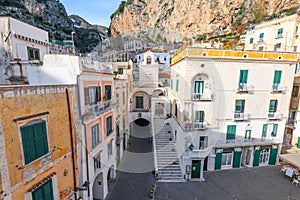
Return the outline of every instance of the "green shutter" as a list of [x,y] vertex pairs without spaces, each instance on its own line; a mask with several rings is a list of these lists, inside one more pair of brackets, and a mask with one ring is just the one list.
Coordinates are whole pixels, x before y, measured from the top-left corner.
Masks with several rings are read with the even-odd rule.
[[271,135],[272,137],[276,137],[277,134],[278,124],[273,124],[273,130]]
[[107,136],[109,136],[112,132],[112,117],[110,116],[106,118],[106,124]]
[[262,134],[262,138],[266,138],[267,130],[267,124],[265,124],[263,125]]
[[277,100],[270,100],[269,111],[270,112],[276,112],[277,110]]
[[38,188],[32,192],[32,200],[54,200],[52,184],[52,179],[49,180]]
[[105,89],[106,101],[111,99],[111,86],[109,85],[105,85]]
[[300,148],[300,137],[298,137],[297,149],[298,148]]
[[275,165],[277,156],[278,150],[277,148],[272,148],[270,153],[269,164],[270,165]]
[[250,38],[250,44],[253,44],[254,38]]
[[179,80],[177,78],[176,83],[176,91],[180,90],[179,89]]
[[35,124],[35,136],[36,140],[35,142],[37,154],[37,157],[40,157],[44,155],[48,152],[48,144],[46,130],[46,126],[45,122],[40,122],[42,123]]
[[173,79],[171,79],[171,89],[173,89]]
[[239,151],[234,151],[233,164],[233,168],[239,168],[240,167],[241,153],[243,152]]
[[259,148],[258,150],[255,150],[253,162],[253,166],[259,166],[260,152]]
[[273,84],[280,84],[281,80],[281,77],[282,71],[278,70],[276,70],[274,74],[274,77]]
[[196,122],[204,122],[204,111],[196,111],[195,116],[196,114]]
[[217,153],[215,159],[215,170],[217,170],[221,169],[222,154],[221,152],[219,153]]
[[240,78],[239,83],[245,83],[243,84],[247,83],[248,74],[248,70],[240,70]]
[[234,140],[236,135],[236,125],[228,125],[227,128],[226,140]]
[[235,111],[235,113],[244,113],[245,101],[246,100],[236,100]]
[[96,94],[97,102],[101,101],[101,87],[99,86],[97,86],[96,90]]
[[298,70],[298,68],[299,64],[297,63],[296,62],[295,70],[295,74],[297,74]]
[[85,105],[88,105],[89,103],[89,89],[88,88],[84,88],[84,93],[85,101]]

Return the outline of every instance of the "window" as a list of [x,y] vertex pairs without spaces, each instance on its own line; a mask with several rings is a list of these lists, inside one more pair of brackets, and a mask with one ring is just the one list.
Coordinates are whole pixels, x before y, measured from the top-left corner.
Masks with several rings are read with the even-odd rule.
[[295,29],[295,34],[298,34],[298,26],[296,26]]
[[92,87],[84,88],[85,101],[85,105],[94,105],[101,101],[101,87],[99,86],[90,86]]
[[228,125],[227,128],[226,140],[235,140],[236,134],[236,125]]
[[250,139],[251,137],[251,130],[247,130],[245,131],[245,135],[244,139]]
[[195,81],[194,86],[194,93],[197,94],[203,94],[204,90],[204,81]]
[[53,192],[52,179],[50,179],[45,183],[43,184],[32,192],[32,200],[54,200]]
[[235,109],[235,113],[244,113],[245,104],[245,100],[236,100]]
[[282,72],[281,70],[276,70],[274,73],[274,75],[273,84],[276,85],[280,84],[281,80],[281,76]]
[[293,86],[292,97],[298,97],[299,87],[300,86]]
[[108,157],[109,157],[113,154],[112,149],[112,142],[111,142],[107,145],[108,149]]
[[233,150],[231,149],[226,149],[224,150],[223,150],[221,163],[222,167],[230,167],[232,166],[233,154]]
[[111,98],[111,85],[105,85],[105,91],[106,101],[110,100]]
[[275,51],[276,51],[276,50],[281,48],[281,43],[276,43],[275,48],[274,47]]
[[261,45],[259,48],[259,51],[263,51],[264,49],[263,45],[262,47]]
[[282,37],[283,35],[283,28],[279,28],[277,32],[277,37]]
[[268,148],[263,148],[262,150],[261,148],[259,162],[261,164],[268,164],[269,159],[270,149]]
[[171,89],[173,89],[173,79],[171,79]]
[[39,49],[34,48],[30,47],[27,47],[28,55],[28,60],[39,60],[40,58],[40,54]]
[[204,111],[195,111],[195,121],[198,122],[204,122]]
[[260,33],[259,36],[259,41],[263,41],[264,37],[264,33]]
[[92,125],[91,130],[92,146],[92,148],[95,148],[100,142],[100,140],[99,135],[100,137],[99,128],[99,124],[97,124],[93,126]]
[[253,44],[254,40],[254,38],[250,38],[250,44]]
[[94,158],[94,170],[96,173],[97,169],[100,169],[101,167],[101,154],[100,154],[95,157]]
[[136,96],[136,109],[143,109],[143,96]]
[[276,137],[277,135],[278,124],[265,124],[263,125],[262,134],[262,139],[268,138],[271,137]]
[[112,129],[112,116],[110,116],[106,118],[106,135],[108,136],[113,132]]
[[248,70],[240,70],[239,85],[239,90],[244,90],[244,85],[247,84],[248,74]]
[[208,137],[206,136],[200,136],[199,145],[199,149],[201,150],[207,148],[208,144]]
[[21,127],[21,131],[23,147],[24,154],[25,164],[27,164],[41,157],[49,152],[48,145],[47,132],[46,127],[46,123],[45,121],[41,121],[33,124],[27,125]]
[[123,68],[118,68],[118,74],[123,74]]
[[299,64],[297,63],[296,62],[295,70],[295,74],[297,74],[299,69],[297,68],[299,68]]
[[277,110],[277,100],[270,100],[269,108],[269,112],[276,112]]
[[179,85],[179,80],[177,78],[176,83],[176,90],[178,93]]

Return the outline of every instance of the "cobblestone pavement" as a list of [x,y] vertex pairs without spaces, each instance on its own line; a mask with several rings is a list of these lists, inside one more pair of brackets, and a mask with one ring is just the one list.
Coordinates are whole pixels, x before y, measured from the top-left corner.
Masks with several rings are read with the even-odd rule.
[[[152,173],[153,169],[153,161],[152,146],[151,141],[150,134],[146,132],[150,128],[146,127],[143,129],[139,128],[138,131],[142,131],[143,137],[137,137],[131,136],[129,141],[130,143],[123,157],[120,162],[118,169],[117,178],[111,185],[110,183],[109,192],[105,200],[149,200],[149,192],[152,185],[155,181]],[[134,136],[137,136],[136,131]]]
[[300,200],[300,187],[296,187],[289,179],[285,178],[281,172],[279,166],[268,166],[266,167],[248,168],[225,170],[213,172],[205,172],[204,174],[205,182],[190,181],[185,183],[173,183],[161,182],[157,183],[155,198],[157,200]]

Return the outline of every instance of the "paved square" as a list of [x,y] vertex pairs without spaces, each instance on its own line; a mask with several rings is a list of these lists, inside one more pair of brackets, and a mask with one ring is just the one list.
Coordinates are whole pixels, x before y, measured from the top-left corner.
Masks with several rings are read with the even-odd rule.
[[185,183],[178,183],[158,182],[157,185],[155,199],[158,200],[300,200],[300,187],[296,187],[289,179],[285,178],[281,172],[279,166],[268,166],[264,167],[247,168],[224,170],[212,172],[205,172],[204,174],[205,182],[200,182],[192,181]]

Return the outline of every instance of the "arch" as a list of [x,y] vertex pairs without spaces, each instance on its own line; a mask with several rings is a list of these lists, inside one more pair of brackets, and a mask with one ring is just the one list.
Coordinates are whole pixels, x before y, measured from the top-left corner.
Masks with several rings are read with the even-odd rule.
[[164,92],[160,89],[155,89],[152,94],[152,97],[164,96]]
[[116,170],[113,164],[109,169],[107,175],[107,188],[109,193],[110,191],[110,187],[111,181],[115,179],[116,177]]
[[143,91],[136,91],[132,96],[130,100],[130,111],[142,111],[144,112],[149,110],[151,105],[150,100],[150,96],[147,92]]
[[207,74],[203,73],[198,73],[200,74],[195,75],[192,79],[190,87],[191,88],[190,91],[192,95],[191,95],[193,100],[211,100],[211,95],[212,85],[212,79]]
[[104,185],[103,174],[102,172],[98,174],[94,180],[92,190],[93,194],[93,198],[96,199],[104,199]]
[[138,125],[143,127],[149,125],[150,121],[144,118],[139,118],[133,121],[133,122]]

